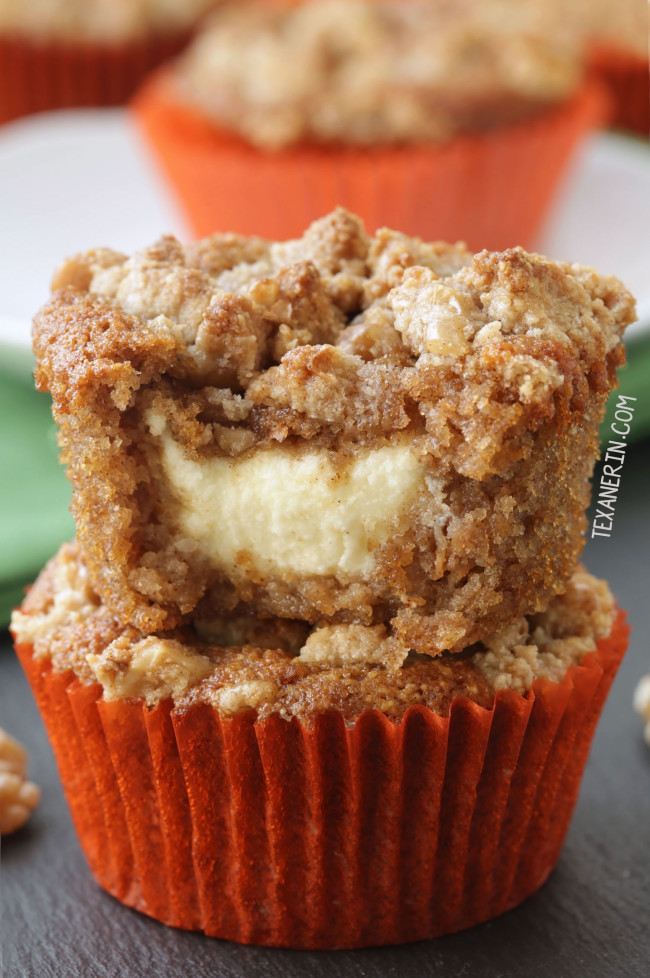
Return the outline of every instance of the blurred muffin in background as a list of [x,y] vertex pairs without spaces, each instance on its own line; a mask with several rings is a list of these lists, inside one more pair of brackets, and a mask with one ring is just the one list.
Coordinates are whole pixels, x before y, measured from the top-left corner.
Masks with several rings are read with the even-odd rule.
[[580,32],[556,9],[529,3],[428,0],[312,0],[299,4],[281,0],[242,0],[222,6],[176,65],[151,79],[135,100],[135,110],[198,235],[220,229],[280,238],[298,234],[305,224],[341,203],[360,213],[371,230],[387,224],[424,237],[465,238],[471,246],[496,249],[531,241],[562,171],[580,137],[601,119],[601,104],[592,86],[583,83]]
[[215,4],[215,0],[29,0],[0,0],[0,123],[34,112],[66,107],[122,104],[129,98],[149,71],[180,51],[188,41],[199,18]]
[[650,18],[647,0],[580,0],[584,7],[585,24],[592,44],[592,63],[596,71],[608,85],[614,97],[615,105],[613,125],[621,129],[634,131],[646,137],[650,136]]

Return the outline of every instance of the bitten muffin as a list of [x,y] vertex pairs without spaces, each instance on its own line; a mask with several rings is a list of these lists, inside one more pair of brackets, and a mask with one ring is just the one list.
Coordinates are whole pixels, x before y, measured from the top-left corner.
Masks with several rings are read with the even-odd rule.
[[459,651],[524,615],[541,610],[566,587],[580,554],[598,427],[616,367],[624,359],[620,333],[634,317],[634,301],[618,280],[517,250],[471,255],[458,245],[428,244],[385,229],[369,238],[359,220],[340,210],[313,224],[300,240],[277,244],[229,235],[212,237],[186,249],[169,237],[131,258],[102,249],[68,260],[54,278],[55,295],[34,320],[38,386],[51,391],[64,459],[73,485],[73,511],[92,586],[119,620],[148,634],[217,615],[251,615],[337,624],[388,625],[401,654]]
[[241,0],[221,6],[182,58],[147,81],[133,103],[135,114],[198,236],[223,230],[281,238],[298,236],[309,222],[340,204],[360,214],[371,231],[386,224],[423,237],[463,238],[473,247],[529,246],[573,149],[604,115],[599,87],[583,79],[580,36],[556,8],[475,0],[456,3],[427,0],[316,0],[302,4],[276,0]]
[[518,620],[460,656],[410,656],[401,663],[392,658],[382,626],[345,625],[307,627],[278,620],[211,621],[152,636],[121,626],[91,590],[77,547],[65,547],[40,577],[12,622],[17,649],[48,730],[79,839],[97,882],[121,901],[168,924],[247,943],[313,948],[354,947],[426,939],[468,927],[516,906],[543,883],[557,860],[577,795],[581,775],[598,715],[624,650],[627,630],[606,586],[579,568],[544,613]]

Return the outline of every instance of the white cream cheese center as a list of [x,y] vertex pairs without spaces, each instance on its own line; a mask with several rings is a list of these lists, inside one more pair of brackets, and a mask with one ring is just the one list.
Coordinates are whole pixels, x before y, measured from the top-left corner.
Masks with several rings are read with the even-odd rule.
[[161,433],[158,419],[150,419],[151,430],[161,436],[163,466],[177,502],[175,517],[184,533],[198,543],[214,563],[236,575],[236,568],[244,552],[259,571],[268,575],[280,572],[310,575],[368,576],[375,566],[374,550],[390,539],[407,507],[426,489],[423,470],[407,441],[371,450],[340,467],[335,467],[324,450],[298,452],[282,447],[265,448],[244,459],[215,458],[199,462],[187,459],[167,430]]

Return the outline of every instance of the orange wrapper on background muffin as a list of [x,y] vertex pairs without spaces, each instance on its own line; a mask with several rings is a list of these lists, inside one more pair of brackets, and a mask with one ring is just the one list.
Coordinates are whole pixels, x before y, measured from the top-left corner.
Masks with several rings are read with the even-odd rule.
[[190,39],[196,20],[213,4],[212,0],[191,0],[175,9],[170,4],[144,3],[140,0],[129,3],[116,3],[112,0],[69,0],[53,5],[37,1],[5,5],[0,11],[0,123],[38,112],[63,108],[120,105],[129,99],[149,72],[181,51]]
[[616,4],[608,0],[574,0],[576,12],[580,19],[582,31],[590,48],[589,66],[610,90],[613,106],[612,125],[616,128],[636,133],[647,139],[650,135],[650,16],[647,0],[617,0]]
[[276,238],[297,235],[307,223],[339,204],[359,213],[371,232],[386,224],[423,237],[467,240],[470,247],[498,249],[532,242],[567,163],[583,137],[605,119],[603,93],[593,81],[582,85],[579,46],[542,23],[532,7],[466,3],[459,11],[446,5],[417,2],[341,3],[331,0],[294,5],[269,1],[262,3],[237,3],[218,13],[178,66],[151,79],[135,99],[133,110],[199,237],[219,229]]
[[361,148],[303,146],[264,155],[240,138],[217,128],[175,98],[165,74],[154,77],[137,96],[132,107],[198,238],[220,229],[273,238],[298,235],[306,224],[340,204],[361,215],[370,232],[387,225],[427,238],[467,241],[469,248],[487,247],[496,251],[517,244],[531,246],[570,157],[582,139],[605,119],[603,91],[595,82],[587,85],[573,99],[540,118],[487,133],[459,137],[444,145]]
[[597,76],[607,85],[612,97],[614,108],[611,124],[615,128],[637,133],[647,139],[650,135],[650,63],[648,58],[634,52],[614,47],[602,45],[594,50],[591,61],[592,66]]
[[[120,901],[167,924],[245,943],[306,948],[360,947],[425,939],[467,928],[513,908],[540,887],[556,863],[569,823],[597,719],[626,645],[628,628],[609,600],[609,632],[557,681],[538,677],[526,694],[503,687],[486,698],[486,687],[461,680],[480,702],[446,689],[449,702],[436,713],[403,685],[412,703],[394,716],[342,702],[338,708],[290,715],[291,693],[319,676],[294,675],[280,691],[288,706],[258,702],[257,715],[236,684],[241,702],[226,713],[224,691],[208,674],[202,695],[182,694],[197,639],[165,637],[154,652],[151,640],[119,629],[101,604],[55,589],[53,620],[39,635],[38,615],[51,613],[52,597],[43,600],[47,570],[14,620],[17,650],[47,727],[80,841],[97,882]],[[296,656],[244,646],[231,657],[268,663],[281,658],[295,666]],[[170,666],[172,700],[149,682],[165,656]],[[470,663],[455,656],[440,668],[432,658],[409,669],[468,670]],[[368,683],[383,667],[357,664],[347,672],[349,689],[361,667]],[[146,653],[149,675],[135,673],[137,655]],[[215,671],[233,650],[213,648]],[[89,681],[89,662],[107,685]],[[33,644],[28,640],[31,618],[37,622]],[[576,593],[594,588],[582,577]],[[141,684],[138,699],[131,675]],[[489,653],[476,651],[471,662]]]

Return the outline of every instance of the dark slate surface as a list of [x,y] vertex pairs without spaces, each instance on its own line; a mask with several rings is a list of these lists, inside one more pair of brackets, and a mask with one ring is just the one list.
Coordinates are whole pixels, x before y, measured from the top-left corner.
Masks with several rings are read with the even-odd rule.
[[242,947],[166,928],[122,906],[94,886],[75,838],[45,734],[29,691],[4,635],[0,645],[0,723],[26,743],[32,755],[31,775],[43,788],[43,802],[27,828],[2,842],[1,890],[4,961],[6,978],[137,978],[141,976],[211,978],[298,978],[388,978],[403,976],[566,978],[592,976],[600,978],[641,978],[650,972],[650,749],[643,744],[640,721],[630,706],[635,681],[650,668],[650,576],[649,441],[628,450],[612,538],[590,540],[585,559],[592,572],[608,578],[634,628],[631,645],[599,725],[570,832],[557,869],[540,892],[515,911],[471,931],[432,942],[386,949],[312,953]]

